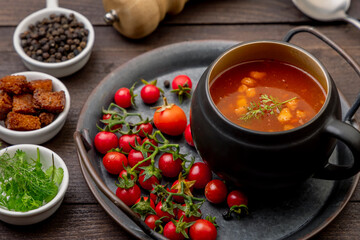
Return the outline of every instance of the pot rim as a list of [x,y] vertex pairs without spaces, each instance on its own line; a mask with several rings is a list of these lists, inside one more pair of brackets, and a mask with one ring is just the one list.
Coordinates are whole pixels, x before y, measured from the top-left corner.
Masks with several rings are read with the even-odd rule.
[[[296,45],[287,42],[276,40],[255,40],[253,41],[245,41],[240,43],[233,46],[228,49],[215,59],[208,69],[206,73],[205,94],[210,103],[211,107],[220,119],[227,124],[236,129],[247,133],[268,136],[274,136],[291,134],[299,131],[306,128],[316,122],[325,111],[330,102],[331,96],[333,90],[332,79],[330,75],[322,63],[314,56],[304,49]],[[247,45],[256,44],[260,44],[263,43],[267,43],[283,45],[290,47],[297,50],[303,54],[307,55],[311,59],[319,66],[325,78],[327,86],[326,97],[323,105],[316,115],[310,120],[304,124],[295,128],[288,130],[273,132],[267,132],[254,130],[247,128],[241,126],[234,123],[224,116],[217,107],[212,98],[210,92],[210,85],[209,83],[210,75],[216,65],[228,54],[236,49]]]

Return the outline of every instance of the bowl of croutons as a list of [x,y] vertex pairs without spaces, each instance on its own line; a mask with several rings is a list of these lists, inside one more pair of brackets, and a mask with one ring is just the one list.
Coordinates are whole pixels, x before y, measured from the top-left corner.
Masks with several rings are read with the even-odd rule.
[[0,77],[0,138],[4,141],[10,144],[22,144],[26,143],[37,144],[41,144],[51,139],[60,131],[64,124],[70,109],[70,95],[65,85],[58,79],[48,74],[37,72],[22,72]]

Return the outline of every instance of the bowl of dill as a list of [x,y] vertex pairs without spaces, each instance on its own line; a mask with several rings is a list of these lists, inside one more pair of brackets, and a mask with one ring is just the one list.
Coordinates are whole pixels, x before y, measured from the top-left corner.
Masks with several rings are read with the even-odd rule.
[[0,220],[15,225],[30,225],[41,221],[49,217],[58,209],[62,202],[69,183],[69,174],[65,163],[61,157],[51,150],[42,146],[27,144],[14,145],[0,150]]

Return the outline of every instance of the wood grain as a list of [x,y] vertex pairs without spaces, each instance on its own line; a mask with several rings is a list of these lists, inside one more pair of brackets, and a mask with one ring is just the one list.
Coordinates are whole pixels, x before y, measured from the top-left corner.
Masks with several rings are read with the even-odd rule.
[[[61,79],[68,88],[72,98],[70,113],[64,127],[56,137],[43,145],[55,151],[65,160],[70,172],[70,184],[63,203],[59,210],[51,217],[43,222],[29,227],[18,227],[0,223],[0,239],[70,239],[133,239],[116,224],[97,203],[89,190],[81,173],[73,140],[73,136],[81,110],[87,98],[91,92],[107,74],[134,57],[146,52],[165,45],[186,41],[214,39],[219,39],[237,41],[246,41],[264,39],[271,39],[280,40],[285,33],[293,27],[303,24],[313,25],[332,39],[347,51],[356,61],[360,63],[360,31],[351,25],[342,22],[332,23],[321,23],[312,21],[301,13],[287,0],[190,0],[183,11],[178,16],[169,16],[162,22],[154,33],[143,39],[134,41],[123,37],[111,27],[104,24],[102,18],[104,12],[101,1],[83,0],[60,0],[60,6],[78,11],[88,17],[95,26],[96,38],[91,58],[85,67],[71,76]],[[31,13],[44,7],[46,1],[24,0],[14,0],[10,1],[0,1],[0,76],[27,70],[14,50],[12,44],[13,33],[18,22]],[[302,34],[295,37],[292,42],[306,49],[322,61],[334,79],[338,87],[351,103],[360,91],[360,79],[347,64],[344,60],[326,45],[308,34]],[[342,212],[327,228],[314,238],[319,240],[358,239],[360,235],[360,185],[356,190],[350,201]],[[360,1],[353,1],[348,14],[360,19]]]

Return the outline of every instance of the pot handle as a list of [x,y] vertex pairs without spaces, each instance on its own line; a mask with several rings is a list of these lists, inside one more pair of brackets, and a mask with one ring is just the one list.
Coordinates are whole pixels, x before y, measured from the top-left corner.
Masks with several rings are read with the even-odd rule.
[[[326,36],[314,28],[309,26],[301,26],[292,29],[283,37],[283,41],[289,42],[294,35],[301,32],[307,32],[312,34],[327,44],[346,60],[352,67],[359,77],[360,77],[360,67],[354,59],[349,55],[339,46],[334,42]],[[355,101],[346,114],[344,118],[345,123],[346,122],[351,123],[353,117],[356,112],[360,106],[360,93],[359,93]]]
[[[360,171],[360,132],[350,124],[354,115],[360,106],[360,92],[355,101],[348,111],[345,115],[344,119],[345,123],[334,118],[330,119],[324,130],[327,134],[340,140],[348,146],[353,155],[353,166],[341,166],[329,163],[321,170],[315,173],[313,177],[322,179],[335,180],[345,179],[353,176]],[[360,68],[354,59],[350,56],[340,47],[330,39],[323,34],[312,27],[308,26],[301,26],[292,29],[284,36],[283,41],[289,42],[294,35],[301,32],[307,32],[312,34],[327,44],[346,60],[352,67],[360,78]]]
[[350,125],[346,123],[336,119],[332,117],[328,122],[324,129],[325,133],[329,134],[330,136],[338,139],[344,143],[349,148],[353,155],[353,166],[341,166],[329,163],[322,169],[315,173],[313,177],[316,178],[331,180],[339,180],[348,178],[353,176],[360,171],[360,133],[357,129]]
[[146,225],[144,221],[139,217],[124,203],[108,188],[92,165],[88,157],[87,152],[92,149],[90,142],[86,139],[90,139],[89,134],[87,129],[83,129],[82,133],[78,131],[75,131],[74,136],[75,143],[77,150],[79,154],[79,159],[84,165],[90,176],[94,182],[101,192],[132,220],[136,225],[140,227],[143,232],[151,237],[151,238],[159,240],[167,240],[167,238],[160,234],[154,231]]

